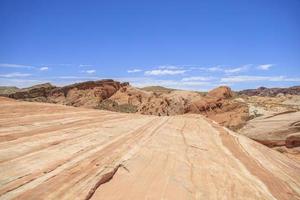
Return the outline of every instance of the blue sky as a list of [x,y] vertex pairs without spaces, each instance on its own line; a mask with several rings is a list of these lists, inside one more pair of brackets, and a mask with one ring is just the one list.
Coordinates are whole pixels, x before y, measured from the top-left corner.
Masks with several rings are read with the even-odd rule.
[[44,82],[50,82],[57,85],[64,85],[76,82],[106,78],[111,78],[122,81],[128,81],[134,86],[160,85],[175,88],[197,90],[207,90],[220,85],[228,85],[237,90],[262,86],[273,87],[284,87],[300,84],[300,0],[250,0],[168,1],[144,1],[140,0],[134,1],[68,0],[0,0],[0,85],[15,85],[19,87],[25,87]]

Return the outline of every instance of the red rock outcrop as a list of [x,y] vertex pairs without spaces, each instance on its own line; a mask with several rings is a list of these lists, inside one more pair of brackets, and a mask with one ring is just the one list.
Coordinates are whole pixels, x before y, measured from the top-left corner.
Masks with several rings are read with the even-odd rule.
[[90,81],[79,83],[74,84],[62,87],[56,87],[48,83],[34,86],[29,88],[26,88],[9,95],[9,97],[16,99],[20,99],[28,101],[35,101],[44,102],[57,103],[66,105],[77,106],[90,107],[92,108],[98,106],[99,103],[105,99],[107,99],[115,93],[122,87],[128,85],[128,83],[122,83],[109,79],[104,80],[96,81]]
[[232,98],[234,94],[229,87],[221,86],[209,92],[206,97],[203,98],[196,101],[192,101],[189,105],[186,110],[187,113],[199,113],[204,115],[210,118],[224,126],[225,126],[233,130],[236,130],[244,126],[249,118],[249,111],[248,107],[245,103],[233,100]]
[[232,89],[226,86],[221,86],[219,87],[218,87],[208,92],[207,96],[208,96],[219,99],[227,99],[233,97],[234,93],[233,95]]
[[85,107],[103,109],[122,112],[136,112],[142,114],[164,116],[176,115],[188,113],[200,113],[230,128],[235,129],[239,128],[244,124],[247,119],[247,108],[244,104],[232,100],[233,93],[229,87],[222,86],[211,91],[205,96],[199,92],[176,90],[168,89],[151,91],[147,91],[130,86],[128,83],[122,83],[108,79],[107,80],[93,81],[78,83],[62,87],[55,87],[49,84],[41,85],[12,94],[10,97],[17,99],[21,99],[29,101],[37,101],[62,104],[78,107]]
[[51,91],[48,97],[49,102],[53,103],[57,103],[61,104],[74,106],[79,107],[79,106],[88,107],[92,108],[98,106],[101,101],[110,97],[115,93],[123,86],[127,85],[129,83],[122,83],[108,79],[106,80],[95,81],[91,81],[80,83],[78,83],[55,89]]

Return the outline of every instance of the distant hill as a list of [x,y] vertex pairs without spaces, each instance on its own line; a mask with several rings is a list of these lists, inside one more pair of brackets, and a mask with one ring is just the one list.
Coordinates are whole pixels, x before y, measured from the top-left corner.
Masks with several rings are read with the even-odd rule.
[[8,96],[8,95],[16,92],[20,90],[20,89],[16,87],[4,86],[0,86],[0,96]]
[[156,92],[170,92],[176,90],[174,89],[168,88],[160,86],[149,86],[141,88],[141,89],[145,91]]
[[282,88],[272,88],[260,87],[256,89],[251,89],[243,90],[238,92],[239,95],[258,96],[266,96],[273,97],[279,94],[281,94],[300,95],[300,86],[292,86],[294,87]]
[[52,88],[56,87],[54,86],[50,83],[42,83],[44,84],[39,84],[29,87],[20,89],[20,91],[28,91],[33,89],[46,88]]

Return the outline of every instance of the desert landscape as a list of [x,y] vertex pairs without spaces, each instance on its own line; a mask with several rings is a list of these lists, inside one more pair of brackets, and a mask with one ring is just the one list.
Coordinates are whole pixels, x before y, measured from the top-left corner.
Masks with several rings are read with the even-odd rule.
[[300,103],[298,94],[293,90],[270,95],[266,94],[250,94],[246,91],[234,92],[228,87],[219,87],[207,93],[171,89],[159,87],[136,88],[127,83],[122,83],[111,80],[102,80],[79,83],[58,88],[49,83],[3,93],[0,99],[0,142],[0,199],[288,199],[300,199],[300,144],[299,139]]
[[0,0],[0,200],[300,200],[300,0],[279,1],[269,0],[192,0],[186,1],[150,0],[111,1],[95,0]]

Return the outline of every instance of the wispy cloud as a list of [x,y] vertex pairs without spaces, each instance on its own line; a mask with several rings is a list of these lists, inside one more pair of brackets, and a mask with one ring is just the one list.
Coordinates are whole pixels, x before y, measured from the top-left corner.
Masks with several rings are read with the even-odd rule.
[[259,65],[258,64],[257,69],[262,70],[268,70],[274,65],[272,64],[261,64],[263,65]]
[[94,65],[88,64],[80,64],[79,67],[92,67]]
[[47,82],[51,82],[50,81],[45,79],[46,80],[38,80],[26,79],[10,78],[0,78],[0,85],[3,86],[15,86],[20,88],[29,87],[33,85],[39,84]]
[[143,71],[140,69],[133,69],[131,70],[127,70],[128,73],[135,73]]
[[93,74],[97,71],[95,70],[86,70],[86,73],[91,74]]
[[210,72],[220,72],[225,70],[223,68],[219,66],[214,66],[216,67],[203,68]]
[[27,65],[15,64],[1,63],[0,62],[0,67],[9,68],[28,68],[26,69],[36,68],[33,66]]
[[190,81],[207,81],[215,79],[213,77],[209,77],[197,76],[194,76],[190,77],[182,78],[181,80],[185,82]]
[[143,74],[148,75],[158,76],[161,75],[178,75],[183,74],[188,70],[178,70],[162,69],[157,69],[153,70],[145,71],[145,73]]
[[0,74],[0,77],[4,78],[8,78],[23,77],[27,77],[32,75],[27,73],[13,72],[15,73],[4,74]]
[[40,67],[39,70],[42,71],[46,71],[50,69],[47,67]]
[[237,73],[245,71],[247,71],[250,65],[244,65],[244,66],[232,68],[224,69],[224,72],[228,74]]
[[50,77],[50,78],[55,80],[56,79],[73,79],[88,80],[97,80],[104,79],[103,77],[93,76],[75,76],[77,75],[72,76],[72,75],[70,76],[66,75],[67,76]]
[[185,67],[181,66],[169,65],[162,65],[157,67],[160,69],[166,69],[173,70],[178,69],[182,69]]
[[90,70],[84,70],[80,71],[83,73],[90,74],[95,74],[96,72],[96,70],[92,69],[88,69]]
[[251,82],[262,81],[279,82],[300,82],[300,78],[291,78],[283,76],[230,76],[232,77],[227,77],[221,78],[220,82],[225,83],[229,83],[246,82]]
[[195,90],[200,90],[205,91],[210,89],[214,87],[213,83],[208,82],[204,81],[193,81],[185,82],[181,80],[177,80],[171,79],[173,80],[167,79],[169,80],[163,79],[157,79],[153,78],[145,77],[127,78],[126,77],[122,78],[119,78],[115,80],[123,81],[127,81],[131,84],[136,87],[143,87],[157,85],[172,88],[178,89]]

